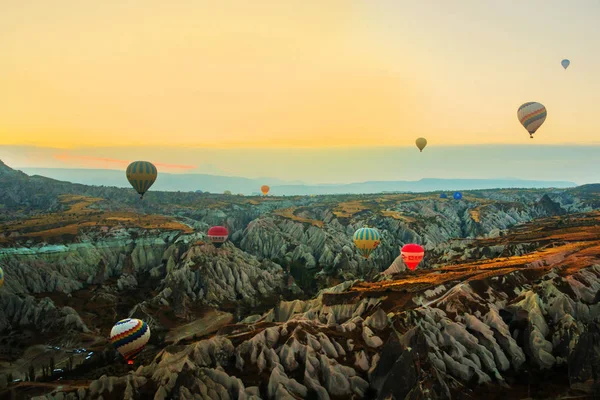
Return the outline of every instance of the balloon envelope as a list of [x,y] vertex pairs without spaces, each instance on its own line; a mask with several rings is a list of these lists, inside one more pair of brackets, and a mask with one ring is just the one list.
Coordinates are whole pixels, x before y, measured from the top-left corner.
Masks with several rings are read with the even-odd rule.
[[410,270],[414,270],[424,257],[424,248],[417,244],[408,244],[403,246],[401,250],[401,255],[403,260],[406,265]]
[[462,199],[462,194],[459,192],[455,192],[453,196],[454,199],[458,200]]
[[152,163],[145,161],[135,161],[128,166],[126,172],[126,176],[129,182],[132,186],[142,197],[154,183],[157,177],[157,169]]
[[3,285],[4,281],[4,274],[2,268],[0,268],[0,289]]
[[540,103],[534,102],[528,102],[521,105],[518,110],[517,114],[520,122],[523,126],[529,133],[531,138],[533,138],[533,135],[539,128],[544,122],[547,116],[547,111],[545,107]]
[[447,194],[443,193],[441,195],[440,193],[440,198],[444,198],[444,199],[448,197]]
[[570,61],[567,59],[563,59],[561,62],[561,64],[565,70],[567,69],[570,64]]
[[138,319],[127,318],[116,323],[113,327],[110,334],[110,341],[124,358],[128,361],[133,360],[143,349],[148,342],[150,337],[150,329],[146,323]]
[[218,248],[219,247],[227,240],[228,236],[228,229],[222,226],[212,226],[208,231],[208,237],[211,242]]
[[426,147],[427,143],[427,140],[424,138],[421,137],[415,140],[417,141],[415,142],[420,151],[422,152],[422,150]]
[[269,192],[270,188],[268,185],[264,185],[262,186],[261,187],[261,193],[262,191],[263,195],[265,195]]
[[371,228],[360,228],[355,232],[353,236],[353,240],[361,255],[366,259],[368,259],[371,253],[379,246],[381,237],[379,232],[375,229]]

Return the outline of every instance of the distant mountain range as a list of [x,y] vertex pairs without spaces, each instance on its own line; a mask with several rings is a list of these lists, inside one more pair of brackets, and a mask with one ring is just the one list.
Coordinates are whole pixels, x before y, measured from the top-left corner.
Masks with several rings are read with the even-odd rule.
[[[427,178],[416,181],[373,181],[345,184],[301,184],[269,178],[249,178],[200,174],[177,174],[161,173],[152,189],[166,191],[199,191],[215,193],[223,193],[226,189],[235,194],[241,193],[247,195],[260,193],[260,186],[266,184],[271,186],[271,195],[353,194],[391,192],[418,192],[489,189],[500,188],[565,188],[578,186],[574,182],[564,181],[545,181],[510,179],[441,179]],[[38,168],[25,168],[21,170],[29,175],[39,175],[63,181],[100,186],[130,187],[123,171],[117,170],[84,169]]]

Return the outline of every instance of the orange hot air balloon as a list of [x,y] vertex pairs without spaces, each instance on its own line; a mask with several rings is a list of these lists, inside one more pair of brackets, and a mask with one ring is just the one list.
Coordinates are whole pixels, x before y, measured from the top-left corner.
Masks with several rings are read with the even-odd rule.
[[266,196],[270,189],[271,188],[267,185],[263,185],[262,187],[261,185],[261,192],[262,192],[264,196]]
[[403,246],[401,250],[401,255],[403,260],[407,267],[411,270],[415,270],[418,264],[420,263],[424,256],[424,248],[417,244],[408,244]]

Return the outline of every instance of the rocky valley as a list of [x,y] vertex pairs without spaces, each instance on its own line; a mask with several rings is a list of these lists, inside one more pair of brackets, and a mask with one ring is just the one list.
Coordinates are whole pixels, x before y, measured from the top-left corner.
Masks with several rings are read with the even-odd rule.
[[[463,200],[441,199],[439,193],[398,193],[359,195],[264,197],[150,191],[141,202],[134,190],[73,184],[21,173],[0,163],[0,263],[6,278],[0,290],[0,399],[425,399],[590,398],[599,393],[600,341],[600,184],[567,189],[502,189],[463,192]],[[153,332],[150,341],[131,366],[126,364],[107,339],[114,322],[129,317],[145,320]],[[367,261],[359,255],[351,239],[355,229],[375,227],[382,235],[381,244]],[[417,271],[409,271],[399,258],[400,247],[412,242],[421,244],[427,252]],[[215,224],[229,227],[229,241],[217,249],[208,241],[206,231]]]

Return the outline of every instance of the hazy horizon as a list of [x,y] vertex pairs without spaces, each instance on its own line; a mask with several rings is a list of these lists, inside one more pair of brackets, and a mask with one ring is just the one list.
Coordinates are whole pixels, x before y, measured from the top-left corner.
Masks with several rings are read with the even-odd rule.
[[[249,178],[267,178],[307,184],[344,184],[371,181],[417,181],[424,178],[455,179],[511,179],[553,181],[569,181],[581,184],[598,182],[597,157],[600,152],[600,146],[554,146],[529,143],[524,145],[432,146],[425,149],[422,153],[410,147],[386,148],[266,149],[181,149],[174,153],[166,152],[163,148],[145,147],[133,153],[156,164],[160,172],[176,173],[194,173]],[[71,150],[16,146],[0,146],[0,159],[12,168],[78,168],[124,170],[129,162],[133,161],[131,148],[92,148]],[[114,158],[102,157],[110,153]]]

